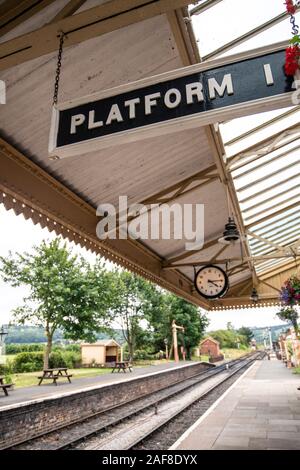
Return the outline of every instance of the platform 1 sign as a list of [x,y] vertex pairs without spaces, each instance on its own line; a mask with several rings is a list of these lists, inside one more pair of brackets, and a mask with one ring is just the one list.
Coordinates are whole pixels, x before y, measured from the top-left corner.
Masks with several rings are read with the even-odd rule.
[[99,93],[58,105],[53,110],[49,149],[50,155],[64,157],[87,152],[112,145],[178,131],[245,115],[291,105],[291,93],[293,89],[293,77],[287,78],[283,70],[285,53],[282,49],[270,51],[262,49],[211,62],[187,67]]

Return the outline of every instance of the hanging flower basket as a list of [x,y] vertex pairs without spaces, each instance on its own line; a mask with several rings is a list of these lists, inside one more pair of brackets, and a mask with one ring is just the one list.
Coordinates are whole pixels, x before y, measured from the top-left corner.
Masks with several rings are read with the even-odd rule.
[[280,297],[281,302],[287,306],[291,306],[298,305],[300,304],[300,278],[296,275],[290,277],[286,282],[285,280],[284,286],[281,288]]
[[285,60],[285,64],[284,68],[286,76],[293,76],[299,74],[300,66],[300,38],[298,25],[296,25],[295,14],[300,3],[299,1],[289,0],[285,0],[286,10],[290,16],[290,22],[292,26],[292,38],[290,41],[290,46],[286,50]]

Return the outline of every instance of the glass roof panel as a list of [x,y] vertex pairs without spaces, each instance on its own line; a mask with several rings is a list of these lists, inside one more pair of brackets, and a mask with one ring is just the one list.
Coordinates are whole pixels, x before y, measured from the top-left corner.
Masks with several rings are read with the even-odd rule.
[[[199,14],[192,15],[192,22],[199,45],[199,48],[202,56],[209,54],[223,45],[231,41],[262,24],[283,12],[283,0],[251,0],[251,2],[247,2],[239,0],[223,0],[215,5],[215,6],[204,11]],[[237,21],[237,18],[243,19]],[[288,38],[288,31],[286,36]]]
[[[219,123],[219,128],[225,150],[224,160],[232,177],[247,233],[251,254],[261,258],[254,261],[256,271],[260,274],[271,269],[282,268],[293,260],[290,247],[295,247],[300,256],[300,247],[297,246],[300,239],[300,106],[295,106],[261,113]],[[246,3],[239,0],[220,0],[211,2],[212,7],[192,16],[192,23],[198,42],[201,57],[208,60],[218,57],[222,57],[286,40],[288,46],[288,41],[291,36],[291,27],[288,16],[283,17],[285,11],[284,0],[252,0]],[[296,23],[300,24],[300,10],[296,15]],[[204,0],[198,4],[209,4]],[[244,35],[249,36],[243,40]]]

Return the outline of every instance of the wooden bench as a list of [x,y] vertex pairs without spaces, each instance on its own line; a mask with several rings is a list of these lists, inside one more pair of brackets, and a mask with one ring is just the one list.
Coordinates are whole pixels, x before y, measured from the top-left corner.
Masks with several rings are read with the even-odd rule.
[[1,387],[3,391],[6,396],[8,396],[8,389],[12,387],[14,383],[4,384],[4,378],[2,377],[0,377],[0,389]]
[[120,362],[115,362],[115,364],[111,372],[112,373],[114,373],[115,370],[118,369],[118,373],[122,370],[125,374],[127,369],[131,372],[132,372],[132,366],[130,362],[126,361],[122,361]]
[[46,369],[43,371],[43,375],[37,377],[39,380],[38,386],[39,384],[40,386],[44,379],[45,380],[50,380],[57,385],[57,380],[61,378],[67,378],[69,383],[71,383],[70,377],[71,379],[72,375],[73,374],[68,374],[68,372],[67,368],[56,368],[54,369]]

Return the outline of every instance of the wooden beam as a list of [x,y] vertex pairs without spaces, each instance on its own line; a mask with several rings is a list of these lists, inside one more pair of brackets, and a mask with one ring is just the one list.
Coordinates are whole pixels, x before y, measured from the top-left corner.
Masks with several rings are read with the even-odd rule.
[[275,243],[274,243],[266,238],[260,236],[249,230],[247,230],[246,233],[253,238],[254,238],[270,246],[274,247],[278,250],[282,250],[285,248],[281,246]]
[[[215,173],[216,167],[213,165],[184,179],[145,199],[142,202],[144,205],[168,202],[185,194],[196,189],[204,184],[217,180],[220,177]],[[199,185],[192,186],[189,190],[188,187],[197,181],[202,181]]]
[[191,3],[191,0],[125,0],[112,0],[108,2],[63,19],[52,24],[47,25],[39,29],[6,42],[0,44],[0,70],[3,70],[52,52],[57,51],[61,32],[64,32],[67,36],[65,39],[65,48],[81,42],[110,32],[137,22],[178,9]]
[[213,256],[209,261],[208,265],[209,264],[213,264],[217,259],[219,255],[225,251],[228,247],[228,245],[223,245]]
[[259,278],[259,283],[261,283],[267,286],[268,287],[269,287],[279,293],[281,292],[280,289],[277,288],[273,286],[269,283]]
[[215,245],[218,244],[218,239],[214,239],[207,242],[203,245],[202,249],[198,250],[191,250],[187,251],[185,250],[164,261],[163,263],[163,267],[167,267],[172,265],[177,262],[187,258],[191,256]]
[[[285,254],[279,255],[273,254],[275,255],[267,255],[248,257],[240,258],[242,257],[237,257],[218,259],[214,259],[214,263],[224,265],[227,263],[239,261],[243,260],[248,263],[251,262],[271,260],[289,258],[291,258],[292,254]],[[201,260],[190,262],[176,263],[178,262],[168,263],[164,263],[163,266],[164,269],[167,269],[183,267],[190,267],[210,264],[211,260],[210,259]]]
[[252,279],[250,279],[250,280],[246,282],[245,286],[241,289],[239,291],[239,295],[237,297],[241,296],[253,285],[252,283]]
[[70,0],[49,23],[50,24],[57,22],[74,14],[86,1],[87,0]]
[[[16,2],[11,2],[11,0],[7,0],[3,5],[3,12],[0,12],[0,36],[4,35],[13,29],[26,20],[39,12],[55,1],[56,0],[23,0]],[[8,8],[10,4],[11,8]]]
[[192,58],[191,52],[192,48],[188,46],[186,41],[184,40],[181,28],[178,17],[175,11],[170,11],[166,14],[173,34],[178,50],[183,66],[192,65]]

